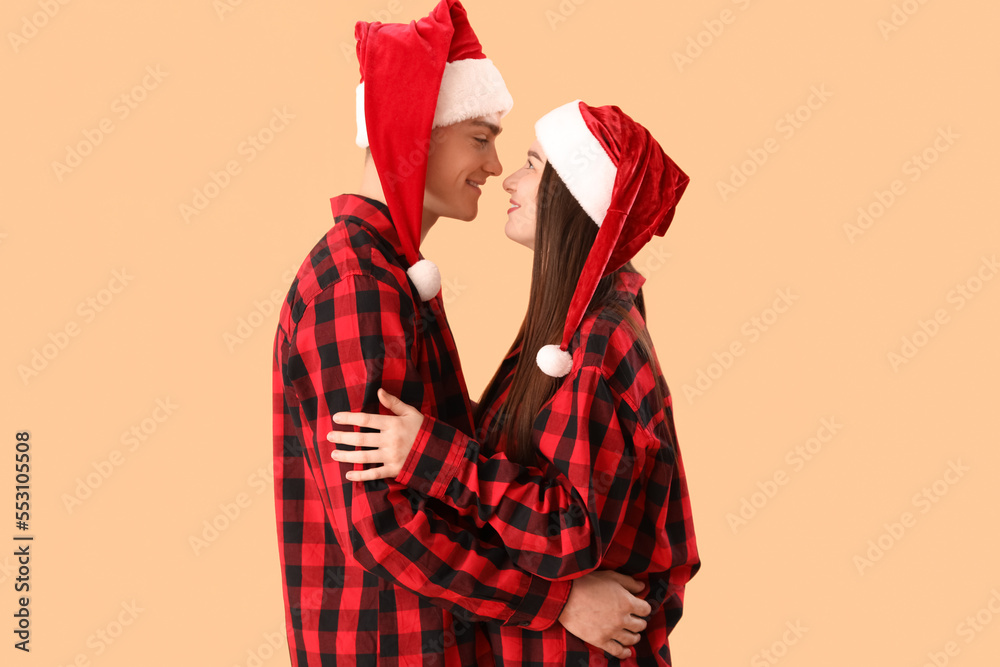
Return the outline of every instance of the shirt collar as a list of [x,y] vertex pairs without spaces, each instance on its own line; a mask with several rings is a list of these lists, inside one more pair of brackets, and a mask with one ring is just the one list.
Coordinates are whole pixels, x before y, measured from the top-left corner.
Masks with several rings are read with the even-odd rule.
[[615,281],[615,291],[624,292],[630,294],[633,300],[637,297],[640,289],[647,279],[637,272],[624,270],[619,271]]
[[388,207],[383,203],[374,199],[354,194],[343,194],[330,199],[335,223],[350,216],[373,230],[390,244],[395,252],[400,256],[405,256],[398,234],[391,217]]

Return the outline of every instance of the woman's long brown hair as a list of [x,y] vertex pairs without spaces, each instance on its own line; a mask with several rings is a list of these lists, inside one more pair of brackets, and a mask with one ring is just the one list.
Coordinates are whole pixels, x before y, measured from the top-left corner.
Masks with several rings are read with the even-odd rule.
[[[565,378],[550,378],[537,367],[534,356],[543,345],[560,343],[570,303],[589,252],[597,236],[598,227],[582,208],[551,166],[546,163],[539,185],[536,201],[537,216],[534,255],[529,300],[524,320],[510,350],[521,349],[508,394],[502,405],[493,408],[496,414],[490,429],[479,432],[479,438],[493,450],[503,438],[508,459],[526,465],[534,464],[533,424],[542,407],[554,394]],[[617,309],[638,336],[640,352],[646,359],[654,363],[652,344],[647,331],[624,308],[612,301],[617,271],[601,279],[587,310],[610,308]],[[476,424],[482,424],[500,391],[500,374],[499,369],[483,393],[476,412]],[[657,386],[652,388],[656,407],[662,404],[668,390],[657,372]],[[641,289],[636,304],[641,316],[646,317]],[[619,269],[634,271],[630,263]]]

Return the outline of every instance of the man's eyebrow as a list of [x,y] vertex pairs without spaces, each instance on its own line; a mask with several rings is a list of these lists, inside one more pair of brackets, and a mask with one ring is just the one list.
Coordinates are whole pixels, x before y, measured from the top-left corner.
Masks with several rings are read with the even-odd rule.
[[472,121],[472,125],[484,127],[488,129],[492,133],[494,137],[499,135],[502,131],[502,128],[494,124],[483,120],[475,119]]

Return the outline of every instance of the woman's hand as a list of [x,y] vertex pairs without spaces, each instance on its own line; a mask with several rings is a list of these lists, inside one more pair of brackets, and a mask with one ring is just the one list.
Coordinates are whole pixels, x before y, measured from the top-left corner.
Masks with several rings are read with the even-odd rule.
[[558,620],[571,633],[586,642],[620,659],[628,658],[631,654],[630,647],[639,641],[639,633],[646,629],[645,617],[651,613],[651,606],[644,600],[635,596],[644,590],[645,584],[629,576],[613,571],[595,571],[573,581],[566,604]]
[[378,395],[380,403],[393,412],[395,416],[344,412],[333,414],[333,423],[377,429],[378,433],[360,433],[348,431],[330,431],[327,436],[329,442],[367,448],[355,451],[335,450],[330,454],[334,460],[347,463],[358,464],[378,463],[381,467],[362,470],[353,470],[346,473],[347,480],[358,482],[397,477],[415,441],[424,418],[422,413],[379,388]]

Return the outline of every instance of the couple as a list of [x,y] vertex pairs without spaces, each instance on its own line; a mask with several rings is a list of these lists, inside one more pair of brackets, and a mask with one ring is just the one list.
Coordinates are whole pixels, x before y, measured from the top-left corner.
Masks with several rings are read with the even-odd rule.
[[357,90],[358,145],[368,148],[360,192],[331,199],[335,223],[298,270],[280,315],[274,350],[274,452],[276,515],[289,648],[293,665],[671,665],[667,637],[681,616],[685,585],[700,566],[670,399],[644,323],[643,280],[628,262],[652,236],[665,233],[688,180],[645,129],[616,108],[572,102],[540,118],[525,164],[502,183],[512,198],[505,233],[535,252],[529,305],[521,330],[477,406],[470,401],[442,304],[438,269],[419,254],[419,243],[440,217],[475,219],[482,184],[502,171],[495,144],[512,100],[498,71],[485,56],[458,0],[441,0],[429,16],[409,24],[358,23],[356,33],[362,81]]

